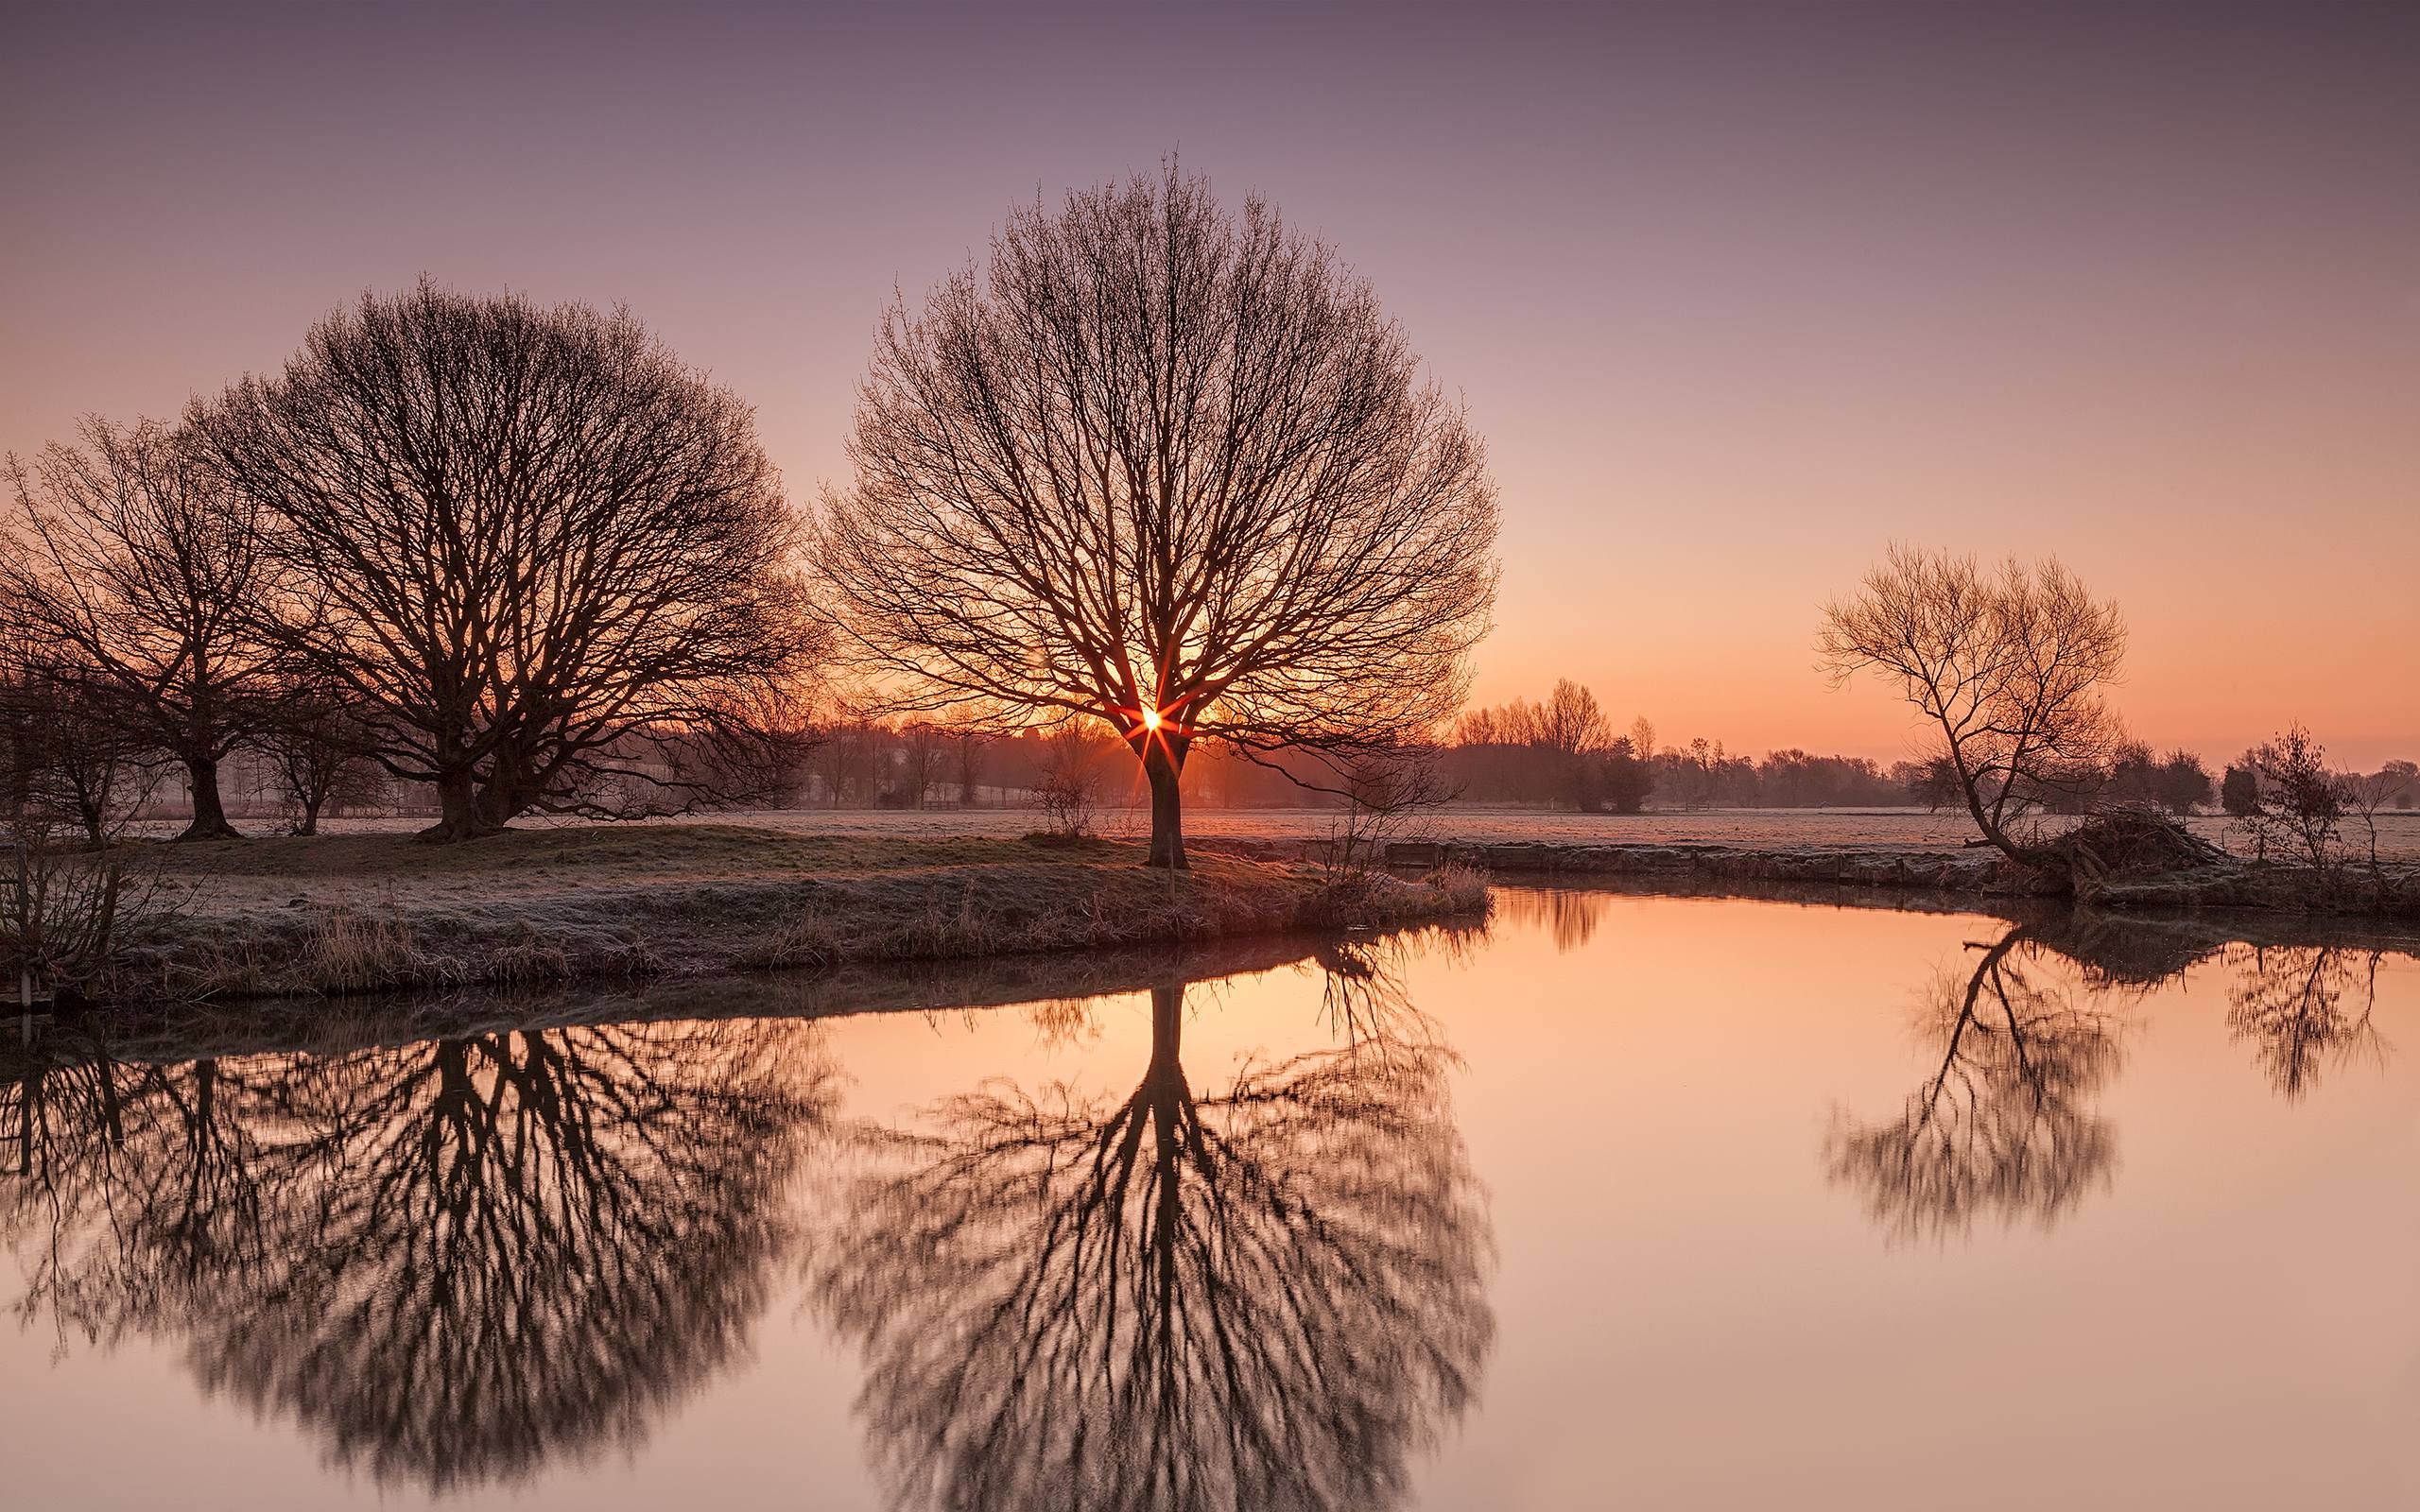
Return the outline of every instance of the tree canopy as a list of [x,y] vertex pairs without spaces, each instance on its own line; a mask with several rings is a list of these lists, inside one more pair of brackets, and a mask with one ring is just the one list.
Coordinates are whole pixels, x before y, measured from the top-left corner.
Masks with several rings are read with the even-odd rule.
[[885,318],[849,444],[856,482],[826,502],[816,541],[827,595],[859,662],[899,707],[1012,726],[1083,718],[1105,720],[1143,762],[1154,792],[1154,862],[1183,865],[1176,783],[1190,742],[1209,737],[1250,749],[1380,747],[1434,726],[1461,704],[1466,652],[1486,628],[1495,588],[1495,496],[1464,410],[1432,383],[1365,283],[1255,198],[1236,216],[1172,165],[1162,176],[1071,194],[1060,210],[1024,209],[994,237],[987,264],[954,273],[912,313],[903,301]]

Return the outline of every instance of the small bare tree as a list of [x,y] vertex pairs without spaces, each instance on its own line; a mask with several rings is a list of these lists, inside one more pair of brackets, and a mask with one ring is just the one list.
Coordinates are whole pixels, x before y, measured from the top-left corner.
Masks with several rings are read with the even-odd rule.
[[2412,763],[2389,762],[2377,773],[2346,775],[2342,780],[2347,818],[2360,821],[2368,868],[2373,882],[2384,888],[2387,874],[2378,850],[2378,816],[2387,807],[2408,807],[2416,782]]
[[303,585],[276,622],[285,643],[355,701],[377,733],[377,759],[396,777],[436,784],[442,816],[428,836],[451,841],[493,832],[527,811],[617,814],[633,789],[656,793],[649,813],[759,795],[722,791],[695,774],[786,780],[793,684],[816,661],[821,635],[804,617],[792,557],[797,526],[742,401],[684,367],[627,313],[454,294],[426,283],[394,299],[370,297],[319,323],[281,375],[249,378],[188,415],[215,466],[268,511],[267,551]]
[[330,807],[365,806],[381,797],[386,782],[372,754],[375,733],[359,718],[336,688],[322,683],[291,687],[283,694],[256,743],[268,759],[278,789],[294,813],[292,834],[316,835],[322,812]]
[[946,732],[928,721],[913,721],[899,730],[899,794],[907,807],[925,808],[930,790],[940,782],[943,766]]
[[1070,722],[1046,735],[1032,790],[1035,800],[1050,821],[1052,833],[1070,839],[1089,833],[1098,803],[1101,742],[1088,730]]
[[2251,765],[2257,782],[2256,800],[2235,827],[2251,844],[2256,857],[2265,860],[2273,849],[2286,850],[2325,875],[2342,859],[2338,827],[2354,806],[2355,796],[2349,784],[2326,765],[2325,747],[2301,725],[2295,724],[2251,753]]
[[975,808],[979,803],[981,782],[990,754],[989,741],[980,731],[961,730],[954,738],[954,769],[959,802],[962,807]]
[[148,799],[162,780],[161,759],[145,722],[128,705],[130,696],[122,686],[74,656],[46,653],[19,633],[0,633],[0,816],[11,822],[75,827],[94,850],[106,849]]
[[2056,861],[2054,850],[2012,833],[2012,825],[2031,808],[2094,779],[2120,732],[2100,695],[2121,669],[2127,632],[2116,605],[2094,599],[2080,579],[2053,558],[2027,565],[2012,558],[1988,573],[1968,558],[1894,546],[1854,596],[1827,605],[1817,645],[1837,684],[1866,668],[1880,672],[1934,727],[1940,741],[1927,759],[1945,761],[1982,837],[2012,858],[2034,866]]
[[1427,816],[1458,796],[1461,790],[1444,768],[1438,747],[1423,742],[1390,750],[1358,752],[1340,775],[1346,807],[1332,826],[1326,854],[1330,869],[1350,877],[1382,867],[1389,845],[1410,838]]
[[1364,284],[1254,198],[1236,218],[1171,164],[1162,177],[1071,195],[1060,212],[1020,211],[993,240],[988,267],[956,273],[913,314],[897,305],[885,320],[850,442],[856,485],[828,502],[816,541],[824,591],[860,661],[905,710],[984,717],[1004,729],[1072,716],[1105,721],[1142,764],[1153,799],[1150,865],[1184,867],[1179,778],[1193,742],[1213,739],[1245,750],[1377,747],[1448,717],[1462,699],[1465,653],[1485,630],[1495,585],[1495,503],[1478,442],[1460,407],[1419,378],[1419,363]]
[[217,765],[253,730],[273,672],[274,649],[257,630],[253,605],[268,589],[257,507],[205,468],[185,438],[153,421],[121,428],[93,417],[82,423],[82,446],[52,443],[27,463],[12,455],[5,463],[17,514],[11,530],[0,535],[0,583],[28,631],[115,687],[123,713],[139,723],[151,744],[182,765],[189,779],[193,815],[182,839],[223,838],[236,833],[224,814]]

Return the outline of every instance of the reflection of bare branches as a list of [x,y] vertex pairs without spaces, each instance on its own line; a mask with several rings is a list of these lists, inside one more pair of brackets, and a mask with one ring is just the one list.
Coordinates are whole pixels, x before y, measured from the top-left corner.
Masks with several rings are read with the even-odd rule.
[[1442,1051],[1402,1040],[1368,1040],[1276,1063],[1248,1062],[1223,1095],[1197,1097],[1178,1061],[1184,988],[1154,989],[1152,1059],[1132,1095],[1108,1102],[1056,1084],[1035,1098],[997,1082],[932,1108],[930,1132],[870,1131],[871,1167],[851,1189],[845,1229],[814,1269],[815,1293],[839,1331],[865,1349],[870,1380],[859,1404],[890,1488],[900,1504],[1001,1512],[1121,1507],[1367,1508],[1400,1500],[1409,1456],[1465,1407],[1494,1328],[1483,1296],[1484,1214],[1447,1107]]
[[1602,923],[1613,899],[1608,893],[1563,887],[1508,887],[1496,889],[1496,908],[1523,926],[1549,928],[1558,954],[1566,954],[1586,945]]
[[2110,1014],[2076,1004],[2066,988],[2038,979],[2049,963],[2019,927],[1987,949],[1965,981],[1945,974],[1923,1016],[1924,1032],[1942,1045],[1939,1068],[1909,1098],[1900,1117],[1884,1125],[1858,1125],[1837,1115],[1825,1147],[1831,1179],[1862,1189],[1870,1215],[1897,1241],[1968,1231],[1978,1214],[1995,1214],[2006,1223],[2028,1215],[2047,1228],[2070,1211],[2088,1190],[2108,1184],[2115,1159],[2115,1134],[2088,1104],[2119,1064],[2118,1025]]
[[368,1050],[331,1058],[263,1057],[229,1072],[205,1064],[144,1071],[140,1097],[118,1112],[126,1147],[84,1136],[51,1158],[88,1167],[59,1186],[105,1195],[54,1205],[53,1263],[36,1280],[44,1302],[91,1333],[132,1329],[183,1337],[190,1365],[205,1384],[320,1429],[334,1462],[437,1489],[526,1477],[549,1458],[638,1440],[660,1411],[692,1390],[736,1349],[785,1234],[774,1199],[791,1166],[800,1133],[826,1112],[831,1092],[804,1026],[731,1022],[510,1032]]
[[1376,1056],[1408,1049],[1429,1059],[1453,1060],[1451,1053],[1443,1048],[1434,1021],[1413,1005],[1400,972],[1407,947],[1405,936],[1334,941],[1322,948],[1316,957],[1322,982],[1322,1019],[1342,1045]]
[[[2384,952],[2337,947],[2249,947],[2231,949],[2224,958],[2238,973],[2230,989],[2229,1027],[2236,1039],[2253,1042],[2256,1059],[2281,1095],[2295,1100],[2315,1086],[2323,1062],[2342,1063],[2362,1056],[2383,1058],[2390,1046],[2371,1022],[2375,1006],[2377,971]],[[2347,996],[2359,996],[2358,1013],[2347,1007]]]
[[1067,1047],[1089,1042],[1098,1038],[1099,1031],[1094,1016],[1094,999],[1080,997],[1060,997],[1040,1000],[1027,1005],[1023,1011],[1041,1043],[1050,1047]]
[[23,1320],[47,1315],[60,1328],[98,1338],[149,1329],[260,1273],[268,1245],[262,1211],[262,1189],[292,1176],[302,1154],[284,1125],[282,1079],[263,1061],[203,1060],[165,1067],[117,1062],[103,1042],[77,1039],[61,1057],[25,1063],[0,1096],[15,1148],[14,1180],[0,1184],[0,1233],[33,1232],[44,1240],[17,1309]]

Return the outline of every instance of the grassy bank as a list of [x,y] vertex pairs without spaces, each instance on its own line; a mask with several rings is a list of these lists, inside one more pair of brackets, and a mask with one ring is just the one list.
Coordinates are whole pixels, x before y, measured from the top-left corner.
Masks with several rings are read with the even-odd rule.
[[[2106,908],[2250,910],[2420,919],[2420,862],[2346,862],[2324,868],[2212,854],[2189,866],[2099,868],[2027,867],[1979,846],[1947,851],[1863,845],[1758,848],[1710,844],[1477,844],[1447,840],[1390,846],[1385,859],[1399,868],[1467,865],[1505,877],[1544,876],[1572,880],[1634,879],[1662,890],[1685,890],[1706,884],[1802,885],[1943,893],[1979,898],[2070,898]],[[1263,855],[1316,855],[1317,843],[1258,847]]]
[[1485,909],[1484,879],[1465,868],[1443,868],[1429,882],[1336,876],[1310,866],[1198,851],[1185,874],[1147,871],[1141,846],[1121,842],[804,835],[740,824],[536,829],[445,848],[384,833],[145,847],[174,910],[130,932],[128,958],[108,985],[117,995],[228,996],[351,993],[481,983],[555,982],[1076,950],[1441,919]]

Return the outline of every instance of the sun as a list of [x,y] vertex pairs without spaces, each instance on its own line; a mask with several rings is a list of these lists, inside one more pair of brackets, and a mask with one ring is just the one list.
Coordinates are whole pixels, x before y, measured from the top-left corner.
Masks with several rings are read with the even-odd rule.
[[1155,709],[1146,707],[1141,712],[1141,720],[1144,728],[1148,730],[1157,730],[1162,723],[1162,714]]

